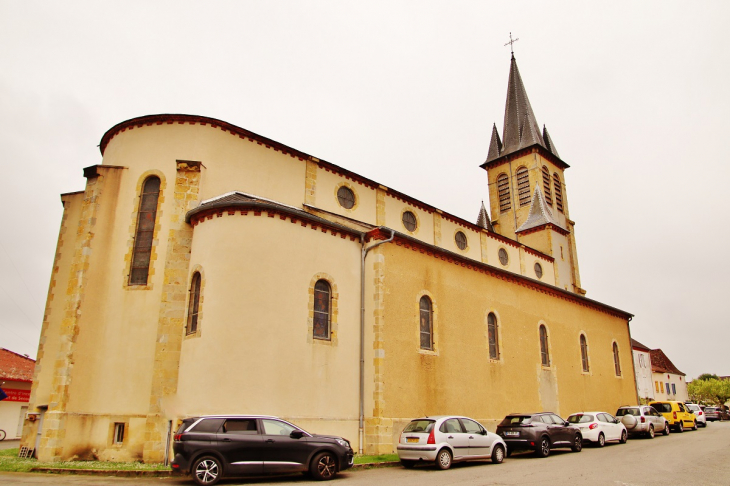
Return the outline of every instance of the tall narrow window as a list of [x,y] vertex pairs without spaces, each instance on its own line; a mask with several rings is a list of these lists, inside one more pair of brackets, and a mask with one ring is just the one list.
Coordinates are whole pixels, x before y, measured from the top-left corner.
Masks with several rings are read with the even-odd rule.
[[586,339],[585,335],[581,334],[580,339],[580,344],[582,364],[582,368],[583,372],[589,372],[588,352],[588,348]]
[[433,348],[433,313],[431,300],[426,296],[422,296],[419,304],[420,312],[420,345],[421,349],[432,350]]
[[496,317],[494,313],[488,313],[488,331],[489,351],[490,359],[499,359],[498,329]]
[[619,358],[619,352],[617,343],[613,342],[613,353],[615,368],[615,372],[616,376],[621,376],[621,370]]
[[143,185],[138,214],[138,221],[134,241],[134,245],[129,282],[130,285],[147,285],[151,257],[151,253],[158,201],[160,189],[160,178],[153,176],[147,179]]
[[553,182],[556,204],[557,208],[560,212],[564,212],[563,204],[562,189],[562,185],[559,177],[557,173],[553,173]]
[[529,176],[527,168],[523,166],[517,169],[516,174],[518,191],[519,203],[520,206],[524,206],[530,204],[530,189]]
[[196,333],[198,326],[198,320],[201,286],[201,275],[199,272],[195,272],[192,279],[189,294],[189,301],[188,316],[186,330],[187,335]]
[[551,184],[551,180],[548,168],[546,166],[542,166],[542,171],[544,194],[546,202],[551,206],[553,205],[552,199]]
[[500,174],[497,179],[497,187],[499,198],[500,212],[505,212],[511,209],[509,178],[506,174]]
[[313,328],[313,337],[316,339],[321,339],[330,340],[331,309],[331,289],[329,283],[324,280],[318,280],[315,285],[314,290],[314,305]]
[[124,439],[125,427],[125,423],[114,423],[114,432],[113,443],[119,445],[123,444]]
[[540,338],[541,360],[542,366],[546,367],[550,367],[550,361],[547,331],[545,326],[541,325],[539,329]]

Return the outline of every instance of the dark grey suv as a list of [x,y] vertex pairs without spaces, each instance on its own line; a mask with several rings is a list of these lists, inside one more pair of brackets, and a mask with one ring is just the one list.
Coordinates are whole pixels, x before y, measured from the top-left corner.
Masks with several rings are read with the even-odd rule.
[[311,434],[292,424],[273,416],[230,415],[191,417],[184,420],[174,437],[174,458],[171,464],[173,470],[192,475],[193,480],[200,485],[211,486],[226,477],[304,472],[319,480],[330,480],[340,471],[350,468],[353,464],[354,453],[349,442],[344,438]]
[[579,429],[573,427],[559,416],[550,412],[542,413],[520,414],[511,414],[505,417],[496,429],[496,433],[502,437],[507,446],[507,456],[511,455],[512,452],[524,450],[533,451],[539,457],[547,457],[553,447],[569,447],[575,452],[581,452],[583,439]]

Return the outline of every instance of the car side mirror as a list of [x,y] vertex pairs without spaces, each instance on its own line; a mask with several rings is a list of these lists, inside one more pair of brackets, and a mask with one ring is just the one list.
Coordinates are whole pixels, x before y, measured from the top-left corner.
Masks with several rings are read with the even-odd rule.
[[488,433],[489,432],[485,429],[482,429],[481,434],[482,435],[487,435]]
[[567,421],[565,421],[564,424],[565,427],[570,426],[570,423]]
[[295,430],[290,433],[290,438],[295,439],[300,439],[304,436],[304,432],[303,432],[299,430]]

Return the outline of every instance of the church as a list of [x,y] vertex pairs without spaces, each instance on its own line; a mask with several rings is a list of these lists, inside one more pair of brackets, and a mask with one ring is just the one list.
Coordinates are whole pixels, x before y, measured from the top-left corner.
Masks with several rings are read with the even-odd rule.
[[509,412],[551,411],[563,415],[594,408],[609,411],[638,402],[629,325],[632,314],[586,297],[580,280],[575,233],[564,175],[567,168],[546,128],[539,128],[513,55],[511,60],[502,135],[494,125],[481,168],[487,172],[489,204],[480,207],[476,221],[468,221],[337,165],[229,123],[204,116],[173,114],[147,115],[121,122],[107,131],[100,140],[101,163],[84,169],[85,191],[60,195],[64,206],[22,443],[44,462],[86,457],[100,460],[162,462],[170,456],[172,435],[183,418],[204,414],[235,413],[277,415],[313,432],[345,436],[359,454],[391,453],[403,427],[412,417],[456,413],[477,419],[490,429]]

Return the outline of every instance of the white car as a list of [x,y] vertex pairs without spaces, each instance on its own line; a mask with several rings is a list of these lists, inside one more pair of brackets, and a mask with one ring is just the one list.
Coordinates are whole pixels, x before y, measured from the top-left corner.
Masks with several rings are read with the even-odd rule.
[[492,463],[501,464],[506,454],[506,446],[502,438],[496,434],[488,432],[481,424],[471,418],[460,416],[435,416],[419,418],[412,420],[401,433],[397,447],[397,452],[402,465],[407,468],[411,468],[417,464],[425,462],[434,462],[437,468],[444,470],[449,468],[454,462],[490,459]]
[[690,403],[685,403],[685,407],[695,415],[696,422],[698,426],[707,427],[707,420],[705,415],[703,411],[698,404]]
[[584,441],[589,441],[599,447],[603,447],[607,441],[617,441],[623,444],[627,442],[628,433],[623,423],[612,415],[605,412],[595,411],[597,412],[583,412],[570,415],[567,420],[571,427],[579,428]]

